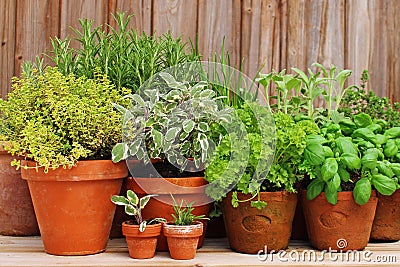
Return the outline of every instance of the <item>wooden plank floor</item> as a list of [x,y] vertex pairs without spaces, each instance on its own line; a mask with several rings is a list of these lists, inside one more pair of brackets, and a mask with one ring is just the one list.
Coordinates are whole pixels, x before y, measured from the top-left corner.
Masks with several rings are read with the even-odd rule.
[[226,239],[206,239],[203,248],[199,249],[195,259],[186,261],[171,260],[167,252],[157,252],[153,259],[145,260],[139,260],[131,259],[128,255],[125,240],[121,238],[110,240],[106,252],[94,255],[84,256],[55,256],[44,253],[42,241],[40,237],[14,237],[0,236],[0,266],[119,266],[233,266],[286,266],[290,265],[299,266],[363,266],[367,265],[374,266],[400,266],[400,242],[382,243],[370,243],[364,252],[358,252],[357,256],[337,253],[323,255],[321,252],[316,252],[316,257],[311,261],[302,258],[302,252],[307,256],[312,254],[307,252],[312,249],[307,242],[291,241],[289,248],[286,251],[286,255],[280,254],[280,260],[278,255],[274,254],[273,258],[269,257],[263,262],[257,255],[247,255],[234,252],[230,249]]

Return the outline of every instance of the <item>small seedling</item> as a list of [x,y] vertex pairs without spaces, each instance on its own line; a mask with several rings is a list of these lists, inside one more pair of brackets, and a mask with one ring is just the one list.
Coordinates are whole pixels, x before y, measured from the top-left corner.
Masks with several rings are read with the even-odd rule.
[[115,195],[111,197],[111,201],[117,205],[125,206],[125,213],[129,215],[134,216],[136,222],[139,226],[139,231],[142,232],[145,230],[147,224],[150,224],[156,221],[161,222],[166,222],[165,218],[155,218],[151,220],[147,221],[143,219],[141,211],[146,205],[149,202],[150,198],[157,195],[147,195],[139,199],[137,195],[131,190],[127,190],[127,197]]
[[173,200],[173,208],[174,214],[171,214],[172,218],[173,216],[173,221],[175,225],[192,225],[195,220],[206,219],[204,220],[208,220],[210,219],[204,216],[206,215],[195,215],[191,212],[195,209],[192,207],[195,202],[192,202],[186,205],[185,206],[183,200],[181,200],[180,204],[178,204],[173,196],[171,194],[171,196]]

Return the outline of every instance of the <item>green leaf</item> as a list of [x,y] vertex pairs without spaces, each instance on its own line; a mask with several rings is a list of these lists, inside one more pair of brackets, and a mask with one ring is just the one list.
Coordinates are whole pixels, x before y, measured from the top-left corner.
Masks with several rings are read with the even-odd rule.
[[336,139],[336,144],[338,148],[341,153],[348,153],[356,155],[358,155],[358,151],[355,145],[350,137],[340,137]]
[[173,127],[169,129],[165,135],[165,140],[167,141],[171,141],[175,140],[175,139],[180,131],[180,128],[176,127]]
[[188,135],[194,128],[195,124],[196,123],[191,120],[187,120],[183,122],[183,127],[184,133],[185,131]]
[[391,158],[395,156],[398,152],[398,148],[394,139],[388,139],[384,147],[384,154],[387,158]]
[[307,188],[307,199],[310,200],[311,200],[320,195],[324,188],[325,184],[325,183],[323,180],[319,179],[315,179],[311,181]]
[[304,153],[305,159],[312,165],[319,165],[323,163],[325,159],[325,155],[323,147],[320,143],[312,143],[308,145],[307,145],[305,150]]
[[130,205],[126,205],[125,208],[125,213],[128,215],[132,216],[136,216],[138,213],[138,211],[134,206]]
[[354,199],[357,204],[362,205],[366,204],[370,198],[371,194],[371,184],[368,178],[363,178],[358,181],[357,182],[353,191],[353,195]]
[[151,131],[151,136],[152,134],[154,144],[156,149],[162,147],[163,143],[163,137],[162,133],[157,130],[153,128]]
[[137,153],[141,144],[141,139],[139,138],[137,139],[130,145],[129,149],[129,153],[131,156],[135,156]]
[[370,129],[366,128],[360,128],[355,130],[352,135],[352,138],[361,138],[367,141],[369,141],[375,144],[377,143],[377,139],[376,136]]
[[324,154],[325,157],[328,158],[334,157],[334,154],[331,148],[327,146],[323,146]]
[[337,204],[338,194],[338,187],[336,187],[335,183],[332,178],[331,181],[330,179],[326,184],[325,191],[324,189],[325,196],[327,200],[330,204],[335,205]]
[[152,197],[157,195],[147,195],[143,197],[142,197],[139,202],[139,208],[142,209],[144,208],[151,198]]
[[135,101],[139,106],[144,107],[145,105],[145,103],[142,97],[138,94],[130,94],[123,97],[124,98],[129,98]]
[[385,131],[384,135],[388,138],[390,139],[395,138],[396,138],[400,137],[400,127],[393,127]]
[[392,195],[396,190],[396,184],[393,179],[381,174],[375,174],[377,175],[372,175],[372,177],[371,181],[376,190],[383,195]]
[[119,143],[115,145],[112,150],[112,161],[115,162],[115,163],[125,159],[128,158],[128,151],[129,149],[127,144],[125,143]]
[[140,232],[144,232],[146,228],[147,224],[147,222],[146,221],[142,221],[139,226],[139,230]]
[[341,126],[341,131],[346,135],[351,135],[356,128],[356,126],[354,122],[352,120],[348,119],[343,119],[339,122],[340,128]]
[[337,172],[332,179],[332,184],[334,185],[331,185],[337,189],[340,187],[341,181],[340,175]]
[[135,193],[131,190],[128,190],[127,193],[127,197],[130,203],[134,205],[137,205],[139,201],[139,199]]
[[361,162],[360,158],[356,155],[348,153],[345,153],[340,156],[341,163],[342,161],[348,169],[351,170],[357,170],[361,168]]
[[350,180],[350,174],[347,170],[340,166],[339,165],[338,172],[338,173],[342,181],[347,182]]
[[209,128],[208,124],[204,122],[200,122],[198,125],[198,129],[203,132],[207,132],[209,129]]
[[362,113],[354,116],[354,121],[357,127],[359,128],[363,128],[368,126],[372,124],[372,120],[370,116],[368,114]]
[[361,161],[362,166],[366,168],[371,170],[376,168],[377,164],[378,157],[378,153],[372,152],[367,151],[362,158]]
[[338,169],[338,164],[335,158],[327,158],[322,166],[321,171],[322,177],[324,181],[327,181],[332,178],[337,173]]
[[123,196],[119,196],[115,195],[111,197],[111,200],[114,204],[119,205],[129,205],[129,201]]

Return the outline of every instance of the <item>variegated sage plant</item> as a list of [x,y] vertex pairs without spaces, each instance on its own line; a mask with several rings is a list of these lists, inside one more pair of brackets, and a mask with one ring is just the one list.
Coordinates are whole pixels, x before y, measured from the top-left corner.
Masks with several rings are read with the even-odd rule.
[[161,72],[141,88],[138,93],[125,96],[132,99],[132,104],[129,108],[117,104],[113,105],[123,114],[123,142],[116,145],[112,152],[112,160],[116,162],[132,157],[142,160],[147,164],[151,158],[167,159],[170,163],[184,170],[188,163],[188,158],[192,158],[197,168],[210,157],[215,146],[222,138],[213,134],[213,139],[210,138],[213,126],[220,124],[229,124],[232,120],[232,108],[226,107],[221,102],[209,83],[200,79],[194,82],[176,78],[176,73]]

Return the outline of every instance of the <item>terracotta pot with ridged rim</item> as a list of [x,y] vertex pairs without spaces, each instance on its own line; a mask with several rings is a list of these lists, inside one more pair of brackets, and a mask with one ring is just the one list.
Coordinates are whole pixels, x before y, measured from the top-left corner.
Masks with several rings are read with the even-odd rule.
[[385,196],[378,193],[378,202],[375,216],[372,228],[370,239],[379,240],[392,241],[396,241],[400,240],[400,188],[395,193],[390,196]]
[[36,163],[32,161],[22,161],[22,166],[28,166],[28,169],[21,168],[22,179],[27,180],[46,253],[57,255],[85,255],[103,252],[106,247],[116,206],[110,201],[110,197],[119,193],[123,179],[129,174],[125,162],[115,164],[110,160],[84,160],[79,162],[71,169],[61,167],[54,170],[50,170],[46,174],[42,168],[35,169]]
[[195,257],[198,244],[199,238],[203,233],[203,222],[196,222],[191,225],[177,225],[170,223],[165,223],[163,229],[163,233],[167,240],[169,251],[171,258],[178,260],[189,260]]
[[4,150],[5,142],[0,142],[0,235],[21,236],[39,235],[39,230],[30,195],[28,186],[26,181],[21,179],[21,171],[12,166],[11,165],[11,161],[15,158]]
[[[232,249],[238,252],[250,254],[256,254],[260,250],[264,250],[266,245],[267,251],[273,250],[277,252],[288,247],[289,241],[291,234],[292,223],[296,207],[297,199],[297,194],[283,191],[279,192],[260,192],[260,199],[268,204],[261,210],[251,207],[251,201],[241,202],[237,208],[234,208],[231,203],[232,197],[232,191],[222,200],[222,211],[229,243]],[[237,195],[239,200],[250,199],[251,195],[238,192]]]
[[378,200],[376,195],[376,191],[373,191],[369,200],[365,205],[359,205],[354,201],[353,192],[349,191],[342,192],[338,192],[338,200],[336,205],[332,205],[327,201],[323,192],[312,200],[306,200],[306,190],[302,194],[303,200],[303,209],[310,241],[312,246],[320,250],[339,250],[343,251],[354,250],[363,250],[367,245],[369,240]]
[[[174,218],[170,215],[174,213],[172,205],[168,204],[171,200],[171,193],[179,204],[182,199],[186,203],[203,201],[208,200],[208,196],[205,194],[203,186],[207,184],[207,181],[202,177],[181,177],[183,178],[128,178],[125,182],[126,188],[132,190],[140,197],[149,194],[156,194],[157,198],[151,198],[142,213],[143,219],[149,219],[158,217],[165,218],[168,222]],[[207,217],[211,207],[211,200],[210,203],[198,206],[193,205],[194,209],[192,213],[197,216],[200,215],[204,215]],[[168,247],[166,239],[162,233],[158,240],[157,247],[157,251],[168,251]],[[199,240],[198,247],[202,246],[204,239],[205,229]],[[171,188],[167,185],[160,186],[160,180],[162,179],[171,184]],[[204,223],[204,230],[207,226],[207,220]],[[181,187],[177,188],[173,187],[173,185],[178,185]]]
[[122,230],[123,234],[126,238],[126,241],[128,246],[129,254],[131,258],[140,259],[146,259],[153,258],[155,253],[157,243],[157,239],[161,232],[162,227],[162,223],[151,224],[146,226],[145,230],[142,232],[139,231],[139,226],[125,221],[122,225]]

